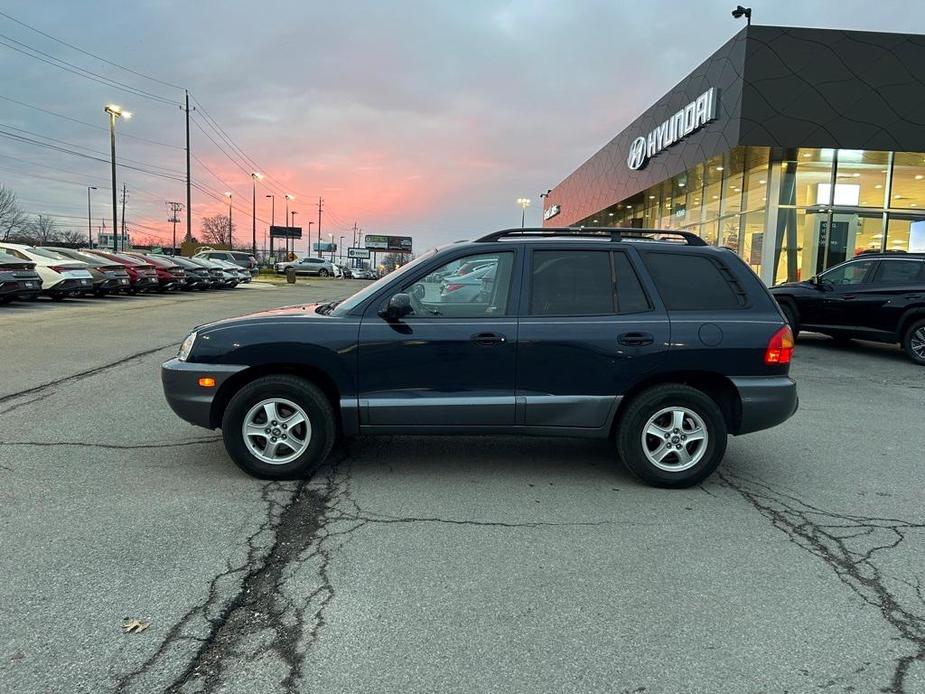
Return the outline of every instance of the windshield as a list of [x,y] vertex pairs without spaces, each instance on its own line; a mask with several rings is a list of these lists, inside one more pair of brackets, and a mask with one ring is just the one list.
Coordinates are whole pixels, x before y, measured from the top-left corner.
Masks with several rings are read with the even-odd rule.
[[437,250],[436,248],[425,253],[393,272],[383,277],[369,285],[337,304],[335,309],[333,310],[332,315],[340,316],[348,313],[370,296],[377,292],[387,283],[409,272],[423,261],[431,257],[436,254]]
[[32,247],[28,249],[28,252],[35,254],[35,255],[51,259],[60,260],[73,260],[61,254],[41,248]]

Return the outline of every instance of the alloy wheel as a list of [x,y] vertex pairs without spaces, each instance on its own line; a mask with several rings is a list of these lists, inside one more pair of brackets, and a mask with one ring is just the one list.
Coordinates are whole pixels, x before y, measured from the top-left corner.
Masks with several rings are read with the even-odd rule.
[[919,359],[925,361],[925,326],[922,326],[913,333],[910,340],[910,348],[914,355]]
[[645,426],[641,437],[643,450],[649,462],[659,469],[670,472],[678,472],[686,470],[696,465],[704,458],[709,442],[709,435],[704,420],[695,412],[685,407],[671,406],[660,410],[650,417]]
[[292,401],[282,398],[270,398],[258,402],[249,409],[242,425],[242,433],[245,444],[249,452],[263,462],[273,465],[282,465],[293,461],[305,451],[311,439],[312,431],[311,424],[304,409]]

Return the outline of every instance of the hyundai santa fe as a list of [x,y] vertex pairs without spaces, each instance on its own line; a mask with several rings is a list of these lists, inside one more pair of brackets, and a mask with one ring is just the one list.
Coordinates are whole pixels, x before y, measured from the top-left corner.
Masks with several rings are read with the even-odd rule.
[[[162,366],[162,382],[168,403],[180,417],[199,426],[221,429],[226,449],[236,464],[257,477],[276,479],[306,476],[325,458],[338,437],[384,434],[512,434],[612,438],[617,456],[647,484],[682,488],[700,482],[716,469],[724,455],[728,434],[741,435],[774,426],[788,419],[797,409],[796,385],[788,376],[794,339],[775,300],[749,267],[730,250],[708,246],[697,236],[684,232],[608,229],[505,230],[429,252],[342,301],[279,308],[199,326],[182,342],[178,356]],[[466,302],[447,301],[440,281],[476,264],[495,267],[481,277],[477,296]]]

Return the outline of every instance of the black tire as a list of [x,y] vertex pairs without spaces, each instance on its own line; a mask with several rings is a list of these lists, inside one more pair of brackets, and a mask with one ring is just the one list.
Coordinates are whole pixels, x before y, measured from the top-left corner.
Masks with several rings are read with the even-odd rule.
[[319,277],[325,278],[329,276],[329,273],[327,269],[323,268],[319,270]]
[[780,304],[781,308],[787,322],[790,327],[795,339],[799,335],[800,327],[795,306],[788,301],[782,301]]
[[925,340],[925,319],[914,322],[907,327],[903,336],[902,346],[907,356],[915,363],[921,365],[925,365],[925,352],[919,346],[919,340]]
[[[242,387],[230,400],[222,418],[222,431],[226,449],[233,460],[242,470],[258,478],[279,480],[307,478],[325,460],[335,442],[337,432],[332,405],[318,387],[304,379],[287,375],[272,375],[257,379]],[[307,415],[311,428],[311,437],[303,453],[296,459],[284,464],[273,464],[262,461],[250,452],[245,444],[242,429],[245,416],[252,407],[263,400],[276,397],[288,400],[302,408]]]
[[[699,483],[712,474],[722,460],[727,445],[727,428],[724,416],[716,402],[702,391],[680,384],[665,384],[650,388],[637,396],[627,405],[620,418],[616,434],[617,450],[619,457],[630,470],[643,481],[654,486],[670,488],[685,488]],[[643,433],[650,419],[660,411],[670,407],[680,407],[692,412],[702,420],[707,434],[706,448],[699,460],[692,466],[684,470],[672,471],[662,469],[649,460],[643,448]],[[692,444],[684,444],[695,458],[699,452],[700,447],[688,448]],[[678,460],[670,453],[667,461]]]
[[67,298],[67,294],[63,293],[56,293],[48,295],[52,301],[60,302]]

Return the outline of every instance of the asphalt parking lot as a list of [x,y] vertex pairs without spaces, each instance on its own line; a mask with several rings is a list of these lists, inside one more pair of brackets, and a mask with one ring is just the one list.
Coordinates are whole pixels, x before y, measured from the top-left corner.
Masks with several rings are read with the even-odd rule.
[[[924,692],[925,682],[925,509],[923,505],[925,370],[908,363],[897,348],[857,343],[846,347],[809,335],[800,339],[792,372],[800,385],[801,410],[782,427],[732,440],[721,472],[699,488],[669,492],[642,486],[615,461],[610,446],[602,442],[495,437],[358,439],[335,449],[328,464],[308,483],[260,483],[231,464],[216,433],[179,421],[162,399],[158,368],[195,324],[252,310],[343,295],[361,284],[334,280],[290,287],[250,285],[232,291],[0,307],[0,563],[0,690],[12,692],[810,692]],[[151,624],[142,634],[123,634],[126,617]]]

